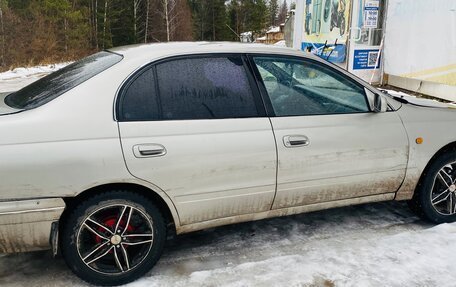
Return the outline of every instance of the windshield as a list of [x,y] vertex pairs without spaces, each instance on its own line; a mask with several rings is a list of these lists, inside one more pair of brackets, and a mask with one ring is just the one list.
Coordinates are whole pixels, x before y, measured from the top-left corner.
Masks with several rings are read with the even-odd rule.
[[9,95],[5,98],[5,103],[9,106],[18,109],[32,109],[45,104],[96,75],[107,69],[122,60],[122,56],[111,52],[103,51],[87,57],[46,76],[27,86],[16,92]]

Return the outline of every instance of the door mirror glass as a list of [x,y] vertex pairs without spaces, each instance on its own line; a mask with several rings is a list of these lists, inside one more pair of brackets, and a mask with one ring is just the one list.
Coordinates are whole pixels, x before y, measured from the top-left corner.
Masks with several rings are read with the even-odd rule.
[[386,99],[382,96],[378,94],[376,94],[374,103],[375,109],[374,107],[374,112],[386,112],[387,110],[387,103]]
[[374,93],[366,88],[365,89],[365,90],[370,106],[371,111],[378,113],[382,112],[386,112],[388,108],[388,105],[386,100],[382,95],[375,93]]

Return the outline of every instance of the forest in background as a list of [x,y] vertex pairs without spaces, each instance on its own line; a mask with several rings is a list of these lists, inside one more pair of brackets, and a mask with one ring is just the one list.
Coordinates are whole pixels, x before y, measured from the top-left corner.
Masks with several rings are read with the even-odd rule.
[[5,70],[19,66],[25,66],[74,60],[97,51],[112,47],[138,43],[177,41],[238,41],[238,34],[251,30],[256,35],[263,33],[270,27],[284,22],[289,9],[286,0],[113,0],[0,0],[0,70]]

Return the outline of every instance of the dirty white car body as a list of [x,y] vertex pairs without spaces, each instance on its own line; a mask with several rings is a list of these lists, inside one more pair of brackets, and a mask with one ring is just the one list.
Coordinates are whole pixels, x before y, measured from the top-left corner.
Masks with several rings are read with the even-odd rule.
[[[438,107],[430,107],[428,103],[416,105],[386,95],[344,71],[319,59],[291,49],[253,45],[218,43],[174,43],[122,47],[111,50],[122,57],[119,62],[42,106],[24,111],[4,104],[5,93],[0,99],[0,221],[0,252],[20,252],[57,247],[59,221],[64,212],[92,194],[112,189],[133,190],[146,196],[158,206],[169,225],[178,234],[221,225],[312,211],[348,205],[387,200],[410,200],[427,166],[439,154],[456,149],[456,111],[442,104]],[[364,87],[370,111],[363,113],[276,117],[266,114],[258,117],[218,119],[135,121],[120,121],[117,106],[123,84],[138,71],[151,63],[174,57],[217,55],[283,56],[324,65]],[[254,93],[264,95],[264,83],[257,78]]]

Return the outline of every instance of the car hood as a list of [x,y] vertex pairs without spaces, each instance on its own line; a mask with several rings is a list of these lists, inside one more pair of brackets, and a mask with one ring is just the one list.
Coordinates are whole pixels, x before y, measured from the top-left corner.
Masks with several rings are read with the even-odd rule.
[[397,100],[403,103],[409,104],[417,106],[436,108],[451,108],[456,109],[456,104],[454,103],[445,103],[430,99],[420,98],[402,92],[398,92],[393,90],[381,89],[387,92]]
[[11,92],[7,92],[9,93],[0,93],[0,116],[19,112],[21,110],[13,108],[9,106],[5,103],[5,99],[7,95],[11,94]]

